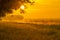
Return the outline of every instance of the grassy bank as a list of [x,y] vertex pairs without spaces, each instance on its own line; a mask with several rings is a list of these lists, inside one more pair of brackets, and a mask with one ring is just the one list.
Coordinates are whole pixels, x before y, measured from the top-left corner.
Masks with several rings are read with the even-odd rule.
[[60,40],[60,25],[45,25],[41,24],[43,25],[38,24],[40,25],[36,24],[30,24],[26,23],[28,24],[21,23],[17,24],[19,23],[5,23],[7,22],[3,23],[5,22],[1,23],[0,21],[0,40]]

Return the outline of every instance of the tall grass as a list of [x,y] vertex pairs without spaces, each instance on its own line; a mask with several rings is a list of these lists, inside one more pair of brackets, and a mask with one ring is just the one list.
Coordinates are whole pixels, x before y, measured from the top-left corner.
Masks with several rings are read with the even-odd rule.
[[40,25],[36,24],[31,24],[25,23],[27,24],[19,23],[20,24],[14,23],[0,23],[0,40],[60,40],[60,25],[48,25],[38,24]]

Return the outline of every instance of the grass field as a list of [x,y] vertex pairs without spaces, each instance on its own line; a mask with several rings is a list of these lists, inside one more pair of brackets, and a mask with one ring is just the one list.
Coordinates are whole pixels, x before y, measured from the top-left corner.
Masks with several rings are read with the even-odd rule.
[[4,22],[0,22],[0,40],[60,40],[60,25],[46,25],[40,24],[36,24],[22,23],[11,23],[7,22],[9,23]]

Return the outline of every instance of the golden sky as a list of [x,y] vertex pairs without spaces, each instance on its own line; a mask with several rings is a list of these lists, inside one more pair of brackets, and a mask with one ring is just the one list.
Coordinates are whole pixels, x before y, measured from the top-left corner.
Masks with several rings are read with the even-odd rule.
[[50,18],[54,19],[59,18],[60,20],[60,0],[35,0],[35,1],[34,5],[30,6],[28,6],[27,10],[26,8],[26,13],[22,15],[26,18],[29,19],[38,19],[41,18],[39,19],[43,18],[42,19],[46,18],[50,19]]
[[[60,19],[60,0],[33,0],[36,2],[32,5],[27,5],[27,9],[25,9],[26,13],[25,14],[21,14],[23,16],[24,16],[25,19]],[[20,9],[17,10],[12,13],[15,14],[20,15],[20,14]],[[9,17],[8,18],[9,20]],[[16,18],[17,18],[17,17],[16,16]]]

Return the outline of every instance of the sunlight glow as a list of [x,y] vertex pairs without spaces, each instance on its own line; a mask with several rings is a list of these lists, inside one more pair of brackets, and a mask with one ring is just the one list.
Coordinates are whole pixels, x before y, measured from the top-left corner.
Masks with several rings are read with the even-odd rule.
[[21,4],[20,9],[24,10],[26,8],[24,7],[26,6],[22,5]]

